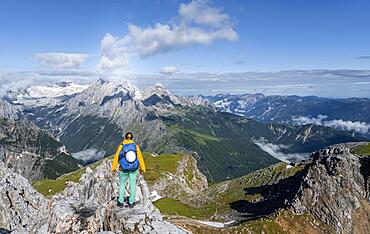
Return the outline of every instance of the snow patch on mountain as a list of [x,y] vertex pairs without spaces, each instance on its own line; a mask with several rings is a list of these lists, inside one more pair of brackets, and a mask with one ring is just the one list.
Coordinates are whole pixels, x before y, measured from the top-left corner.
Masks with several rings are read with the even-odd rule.
[[47,85],[39,85],[31,86],[25,89],[21,90],[17,92],[9,92],[10,100],[15,104],[31,106],[53,106],[59,103],[60,99],[65,96],[75,95],[73,94],[79,93],[86,89],[89,85],[77,84],[70,82],[60,82],[55,84]]

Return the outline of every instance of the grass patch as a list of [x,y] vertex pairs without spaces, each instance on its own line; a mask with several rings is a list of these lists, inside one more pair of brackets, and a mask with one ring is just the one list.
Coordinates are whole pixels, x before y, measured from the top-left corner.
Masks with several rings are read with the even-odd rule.
[[[269,233],[273,234],[274,233],[278,234],[282,233],[286,233],[275,220],[271,219],[257,219],[259,220],[250,221],[246,223],[245,227],[250,231],[253,233]],[[243,230],[243,224],[239,229],[242,228]]]
[[143,173],[145,179],[148,184],[152,185],[160,178],[161,174],[165,172],[169,172],[173,174],[176,173],[178,163],[182,158],[183,160],[184,155],[183,153],[173,154],[164,154],[154,157],[149,154],[151,153],[144,152],[143,155],[146,167],[146,173]]
[[[87,167],[90,167],[92,170],[102,163],[102,161],[108,159],[106,158],[103,159],[94,163],[81,168],[75,171],[66,174],[59,177],[55,179],[48,179],[36,180],[32,181],[32,186],[39,192],[45,196],[51,196],[58,193],[62,191],[66,188],[66,182],[70,181],[74,182],[78,182],[81,177],[85,172]],[[110,159],[114,156],[110,156],[109,159]]]
[[353,153],[364,156],[370,156],[370,143],[365,144],[361,145],[360,145],[356,147],[352,150]]
[[189,158],[187,165],[185,169],[185,176],[188,182],[191,182],[193,178],[193,171],[192,171],[194,167],[194,166],[197,167],[195,166],[197,165],[193,165],[193,161]]
[[[45,196],[51,196],[60,192],[64,190],[66,186],[66,182],[70,181],[74,182],[78,182],[81,177],[85,172],[87,167],[89,167],[94,170],[97,166],[101,164],[103,160],[113,159],[113,156],[110,156],[94,163],[81,168],[77,170],[63,175],[55,179],[48,179],[36,180],[32,181],[33,187],[39,192]],[[144,152],[143,155],[145,162],[147,171],[144,175],[145,180],[150,184],[154,184],[160,177],[161,173],[168,172],[175,173],[177,168],[178,161],[182,159],[184,155],[182,154],[166,154],[155,157],[152,156],[148,153]]]
[[[201,193],[212,200],[199,207],[194,207],[184,204],[177,200],[168,198],[163,198],[155,203],[156,207],[160,209],[161,212],[170,215],[180,215],[192,218],[210,219],[215,213],[229,213],[231,210],[230,203],[243,199],[252,202],[261,198],[261,194],[255,193],[257,194],[246,195],[244,189],[245,188],[249,188],[276,183],[280,180],[294,175],[303,169],[302,165],[288,168],[286,163],[280,163],[269,167],[232,180],[222,182],[211,185],[207,190]],[[261,230],[269,230],[274,228],[275,223],[272,221],[267,221],[263,223],[260,222],[264,229],[257,229],[258,224],[251,223],[255,228],[251,228],[256,231]],[[189,181],[191,179],[190,175],[185,174],[185,175]]]
[[181,202],[171,198],[163,198],[153,203],[160,211],[162,213],[169,215],[179,215],[191,218],[205,218],[210,216],[215,213],[216,209],[216,206],[211,206],[199,208],[194,207],[181,203]]
[[219,142],[223,139],[211,135],[199,132],[189,128],[188,129],[181,127],[177,125],[170,125],[170,128],[175,131],[178,132],[185,134],[186,136],[190,136],[191,138],[195,139],[198,144],[202,145],[206,145],[208,143],[206,142],[213,141]]
[[[221,204],[225,204],[225,206],[230,203],[234,201],[238,200],[242,198],[247,200],[252,201],[257,198],[260,198],[260,194],[245,195],[243,188],[249,188],[276,183],[278,180],[282,179],[287,178],[294,175],[303,169],[303,166],[295,166],[287,169],[287,163],[279,163],[272,166],[262,169],[241,177],[231,180],[212,185],[207,191],[210,196],[213,196],[213,194],[217,194],[217,197],[213,197]],[[227,187],[227,189],[223,188]]]

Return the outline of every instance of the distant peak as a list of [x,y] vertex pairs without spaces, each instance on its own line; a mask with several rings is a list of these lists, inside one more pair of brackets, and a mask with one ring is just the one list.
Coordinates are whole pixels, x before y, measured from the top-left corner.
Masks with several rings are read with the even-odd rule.
[[62,82],[57,82],[56,85],[60,87],[67,87],[72,85],[72,82],[68,81],[60,81]]
[[162,95],[160,94],[168,95],[170,94],[169,90],[166,87],[166,86],[161,83],[157,82],[157,83],[153,85],[153,86],[149,88],[150,92],[154,94],[158,94]]
[[107,83],[107,81],[101,78],[98,79],[98,80],[93,83],[95,83],[101,85]]
[[155,83],[156,84],[152,87],[162,89],[166,89],[165,85],[159,82]]

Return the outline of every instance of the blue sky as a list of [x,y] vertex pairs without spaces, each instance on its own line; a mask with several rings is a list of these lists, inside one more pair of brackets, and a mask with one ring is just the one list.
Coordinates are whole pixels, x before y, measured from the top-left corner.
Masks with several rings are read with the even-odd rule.
[[[300,69],[335,69],[339,68],[356,69],[369,69],[370,59],[356,59],[356,57],[370,55],[370,32],[369,28],[370,18],[370,3],[366,1],[333,0],[329,1],[260,1],[215,1],[211,4],[229,15],[239,37],[237,42],[215,41],[213,45],[207,46],[194,45],[144,59],[136,59],[132,62],[133,72],[156,72],[163,66],[172,65],[185,72],[205,71],[209,72],[266,71]],[[6,0],[1,2],[0,13],[0,43],[1,47],[0,66],[21,69],[33,69],[38,65],[34,59],[34,54],[47,52],[84,53],[93,55],[87,62],[91,66],[98,61],[100,42],[106,32],[120,37],[127,32],[127,23],[133,23],[142,27],[154,24],[158,22],[166,23],[176,16],[181,1],[170,0],[156,1],[35,1]]]
[[[50,1],[3,0],[0,4],[0,69],[20,71],[53,70],[61,71],[70,70],[98,71],[102,74],[112,73],[117,76],[123,74],[151,74],[194,73],[204,72],[211,73],[274,72],[284,70],[329,69],[353,69],[366,70],[370,68],[370,5],[370,1],[327,0],[293,1],[283,0],[275,1],[250,0],[240,1],[235,0],[189,1],[165,0],[140,1],[136,0],[128,1],[108,0],[104,1],[80,0]],[[181,6],[185,11],[180,14]],[[164,28],[156,27],[158,23]],[[155,45],[151,44],[155,40]]]

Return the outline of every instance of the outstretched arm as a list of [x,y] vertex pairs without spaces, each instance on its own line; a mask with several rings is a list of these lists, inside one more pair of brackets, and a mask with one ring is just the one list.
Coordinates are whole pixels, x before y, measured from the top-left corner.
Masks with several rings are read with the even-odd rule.
[[139,161],[140,169],[144,172],[146,172],[146,169],[144,161],[139,145],[136,145],[137,156]]

